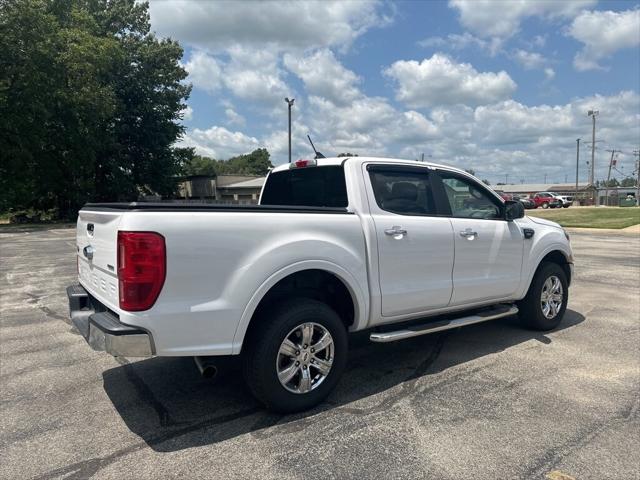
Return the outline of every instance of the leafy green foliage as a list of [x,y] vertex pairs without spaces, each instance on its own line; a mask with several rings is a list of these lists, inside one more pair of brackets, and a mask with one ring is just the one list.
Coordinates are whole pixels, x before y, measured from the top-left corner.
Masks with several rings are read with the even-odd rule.
[[33,208],[45,210],[55,207],[62,217],[74,217],[79,206],[90,200],[106,201],[135,199],[141,193],[171,194],[176,186],[176,177],[193,154],[193,150],[172,147],[185,128],[178,122],[191,86],[182,83],[187,74],[178,62],[182,55],[182,48],[175,41],[157,39],[150,31],[148,4],[127,0],[0,0],[0,210]]
[[271,154],[264,148],[259,148],[248,154],[233,157],[227,160],[217,160],[198,155],[194,155],[190,162],[187,163],[184,170],[186,175],[207,175],[212,176],[224,174],[261,175],[266,175],[269,169],[273,167],[269,159]]

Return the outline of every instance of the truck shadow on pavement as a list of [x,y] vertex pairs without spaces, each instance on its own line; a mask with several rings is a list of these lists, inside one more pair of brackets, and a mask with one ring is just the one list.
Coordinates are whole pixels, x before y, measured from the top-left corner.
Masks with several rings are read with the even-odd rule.
[[[337,388],[324,403],[310,411],[292,415],[281,415],[268,412],[249,394],[243,383],[237,358],[224,358],[216,381],[202,379],[192,359],[163,357],[131,362],[123,359],[120,366],[103,372],[104,389],[127,427],[155,451],[169,452],[215,443],[249,433],[259,438],[299,431],[331,415],[350,415],[365,416],[386,411],[402,400],[429,402],[429,393],[449,383],[464,380],[464,375],[482,368],[490,369],[493,363],[491,355],[532,340],[546,344],[552,343],[551,337],[584,321],[584,316],[568,309],[560,327],[546,334],[521,328],[514,317],[388,344],[369,343],[368,333],[352,335],[347,368]],[[540,344],[532,343],[532,348],[540,348]]]

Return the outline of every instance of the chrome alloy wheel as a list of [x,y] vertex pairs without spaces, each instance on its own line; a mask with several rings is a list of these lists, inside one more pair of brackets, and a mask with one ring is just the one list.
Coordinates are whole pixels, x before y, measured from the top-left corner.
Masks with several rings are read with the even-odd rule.
[[541,304],[543,315],[548,319],[553,319],[559,312],[562,306],[564,299],[562,283],[557,276],[550,276],[544,283],[541,294]]
[[300,325],[291,330],[286,336],[279,349],[276,361],[276,366],[278,378],[282,386],[290,392],[300,394],[307,393],[317,388],[326,378],[330,372],[334,358],[334,343],[330,332],[320,324],[309,322]]

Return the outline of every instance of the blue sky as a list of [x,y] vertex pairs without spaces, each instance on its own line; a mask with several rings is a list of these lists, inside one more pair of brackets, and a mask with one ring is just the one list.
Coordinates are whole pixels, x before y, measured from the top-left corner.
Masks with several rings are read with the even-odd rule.
[[[182,143],[195,147],[199,153],[222,159],[260,147],[268,147],[275,165],[287,161],[285,96],[295,97],[293,157],[308,157],[307,132],[325,154],[349,153],[417,159],[423,152],[432,161],[470,168],[494,184],[508,174],[511,181],[533,182],[575,180],[575,138],[590,141],[590,121],[585,111],[598,108],[597,178],[605,177],[610,148],[620,149],[618,179],[634,171],[632,151],[640,148],[640,10],[638,2],[581,0],[563,2],[464,0],[389,3],[381,1],[319,2],[196,2],[163,0],[151,3],[151,23],[158,35],[176,38],[185,48],[184,62],[193,90],[183,120],[188,129]],[[586,161],[590,155],[587,145],[581,152],[581,181],[586,179]]]

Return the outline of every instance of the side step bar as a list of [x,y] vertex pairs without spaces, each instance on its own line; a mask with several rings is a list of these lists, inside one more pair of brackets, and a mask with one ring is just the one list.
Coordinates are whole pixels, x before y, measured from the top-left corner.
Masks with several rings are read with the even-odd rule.
[[501,305],[501,306],[480,312],[476,314],[449,320],[437,321],[429,323],[407,327],[400,330],[385,332],[375,332],[370,334],[370,339],[372,342],[385,343],[437,332],[474,324],[514,315],[518,313],[518,308],[514,305]]

